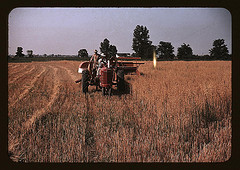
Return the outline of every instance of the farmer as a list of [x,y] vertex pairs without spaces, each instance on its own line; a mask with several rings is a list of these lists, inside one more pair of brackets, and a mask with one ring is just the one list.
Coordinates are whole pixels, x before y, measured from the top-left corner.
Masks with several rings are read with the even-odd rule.
[[104,57],[107,64],[109,60],[110,62],[110,67],[114,67],[117,61],[116,54],[114,55],[115,54],[111,54],[107,52],[106,53],[104,56]]
[[102,52],[98,61],[97,75],[100,75],[100,68],[104,67],[102,66],[106,64],[107,64],[107,59],[105,54],[103,53]]
[[116,67],[117,66],[116,62],[117,64],[117,60],[116,55],[112,55],[110,58],[110,65],[113,65],[111,66]]
[[93,76],[92,75],[96,74],[96,70],[99,58],[100,58],[100,55],[99,55],[97,50],[94,50],[94,53],[91,58],[88,66],[89,74],[90,72],[91,77],[95,77]]

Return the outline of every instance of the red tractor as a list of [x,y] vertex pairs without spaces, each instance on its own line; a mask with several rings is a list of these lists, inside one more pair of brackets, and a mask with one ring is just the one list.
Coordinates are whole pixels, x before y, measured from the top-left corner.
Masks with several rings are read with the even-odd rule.
[[[82,62],[79,66],[78,72],[82,74],[82,79],[77,81],[76,82],[76,83],[81,81],[82,83],[82,92],[84,93],[88,92],[88,86],[96,86],[96,89],[100,88],[102,90],[102,94],[104,95],[109,94],[107,95],[112,95],[112,90],[113,86],[116,86],[119,92],[123,92],[125,89],[125,83],[124,76],[125,74],[134,73],[140,75],[139,71],[137,70],[140,64],[145,64],[143,63],[138,63],[119,61],[115,60],[115,61],[105,59],[100,61],[97,69],[95,69],[90,75],[88,68],[89,63],[93,64],[88,61]],[[141,58],[127,57],[120,57],[117,59],[139,59]]]

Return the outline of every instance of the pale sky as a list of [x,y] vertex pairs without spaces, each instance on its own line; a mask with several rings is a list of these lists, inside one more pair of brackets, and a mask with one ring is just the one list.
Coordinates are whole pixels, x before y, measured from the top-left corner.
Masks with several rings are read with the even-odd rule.
[[9,15],[9,54],[14,55],[18,46],[23,47],[23,52],[25,55],[27,50],[33,50],[33,54],[54,54],[77,55],[78,50],[85,48],[91,56],[95,48],[99,50],[100,44],[106,37],[111,44],[116,46],[119,52],[126,52],[133,53],[132,47],[133,33],[136,25],[141,25],[146,26],[149,31],[150,39],[153,45],[158,45],[160,41],[164,41],[171,42],[174,47],[174,53],[177,54],[177,48],[184,43],[189,44],[192,49],[194,54],[209,54],[209,49],[212,48],[213,41],[217,39],[224,39],[230,53],[232,53],[232,21],[230,12],[223,8],[14,8]]

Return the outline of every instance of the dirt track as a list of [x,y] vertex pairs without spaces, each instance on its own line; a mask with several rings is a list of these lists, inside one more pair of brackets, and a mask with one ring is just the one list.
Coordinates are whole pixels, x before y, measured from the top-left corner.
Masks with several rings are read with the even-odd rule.
[[[41,92],[43,90],[47,90],[45,94],[49,94],[48,99],[44,101],[43,100],[34,102],[36,109],[35,113],[24,123],[27,127],[31,126],[35,119],[45,113],[48,108],[55,102],[58,97],[60,88],[62,86],[73,89],[79,92],[79,85],[75,84],[74,81],[80,78],[80,74],[76,72],[78,67],[79,62],[68,62],[62,61],[60,62],[50,62],[46,63],[46,62],[40,63],[42,62],[31,63],[17,64],[9,64],[9,75],[8,79],[9,89],[9,108],[14,107],[15,104],[21,101],[23,102],[29,100],[32,92],[37,93]],[[41,102],[44,102],[43,106]]]
[[[80,91],[79,86],[73,82],[81,77],[77,72],[79,62],[69,62],[61,61],[59,62],[46,62],[22,63],[18,64],[10,63],[8,67],[8,72],[9,100],[8,99],[10,113],[13,108],[18,108],[19,104],[23,106],[28,105],[35,109],[22,124],[25,129],[29,129],[35,121],[38,118],[42,116],[47,113],[50,108],[53,104],[59,102],[56,101],[59,96],[60,87],[67,87],[67,89],[71,89],[76,91]],[[47,97],[43,98],[36,94],[43,94]],[[12,144],[17,142],[9,143],[11,145],[8,147],[12,148]],[[8,116],[14,116],[13,114]]]
[[[37,122],[52,112],[60,114],[65,113],[72,114],[74,109],[81,113],[83,108],[87,107],[87,113],[91,114],[96,108],[91,107],[90,104],[97,103],[99,100],[104,99],[100,91],[96,91],[94,87],[89,87],[89,93],[91,97],[88,99],[81,91],[81,83],[77,84],[74,82],[82,77],[77,71],[80,62],[68,61],[54,61],[50,62],[43,62],[21,63],[9,63],[8,68],[8,89],[9,95],[8,99],[10,123],[9,126],[9,151],[13,150],[23,143],[24,138],[16,137],[16,128],[20,128],[26,133],[36,126]],[[91,125],[91,123],[87,123],[87,131]],[[117,96],[112,97],[115,101],[119,99]]]

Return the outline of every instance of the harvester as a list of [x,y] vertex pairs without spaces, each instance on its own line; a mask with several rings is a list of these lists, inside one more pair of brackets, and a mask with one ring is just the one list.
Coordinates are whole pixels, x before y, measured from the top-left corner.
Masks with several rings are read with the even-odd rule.
[[84,93],[88,92],[88,87],[91,86],[96,86],[96,90],[101,89],[102,93],[102,95],[112,95],[112,90],[114,86],[117,87],[118,92],[123,92],[125,89],[125,84],[124,75],[129,74],[135,74],[140,75],[140,71],[139,73],[138,68],[141,64],[145,64],[144,63],[128,61],[119,61],[119,59],[131,60],[140,59],[142,59],[139,57],[118,57],[117,60],[113,60],[105,58],[101,59],[97,70],[95,70],[95,73],[90,73],[88,69],[89,63],[92,68],[92,63],[88,61],[85,61],[80,64],[77,72],[82,74],[82,78],[81,80],[77,80],[76,83],[81,82],[82,90],[83,94]]

